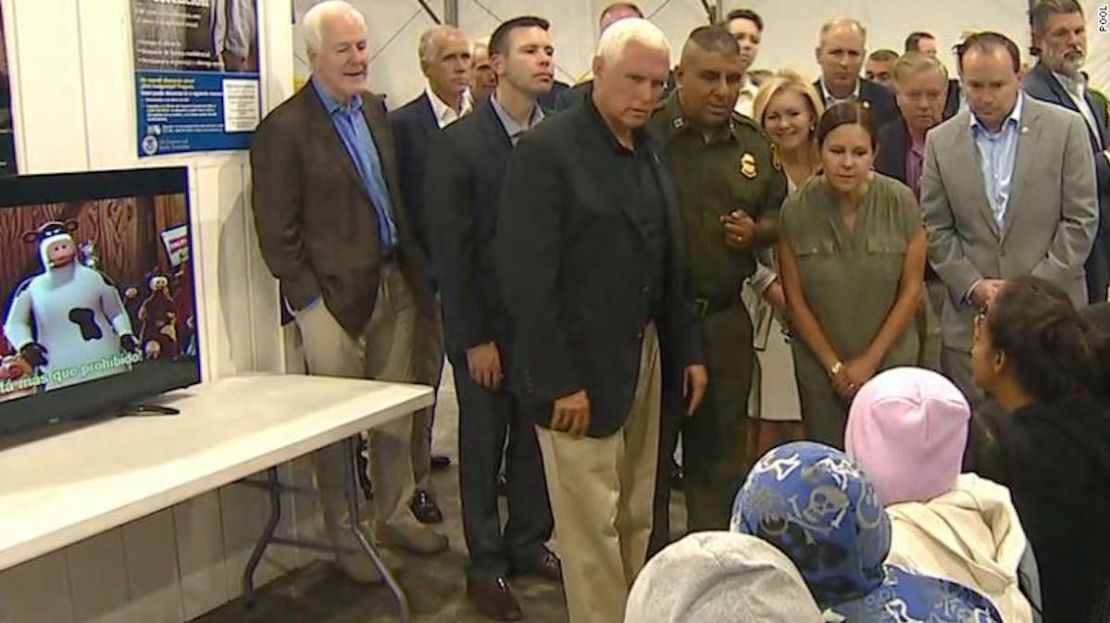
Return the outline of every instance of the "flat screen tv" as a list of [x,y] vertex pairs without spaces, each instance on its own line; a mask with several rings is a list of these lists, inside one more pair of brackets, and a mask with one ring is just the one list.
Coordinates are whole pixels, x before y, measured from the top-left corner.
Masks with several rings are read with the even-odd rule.
[[186,167],[0,178],[0,420],[0,434],[75,418],[117,414],[159,393],[200,382],[200,374],[193,253],[190,234],[187,171]]

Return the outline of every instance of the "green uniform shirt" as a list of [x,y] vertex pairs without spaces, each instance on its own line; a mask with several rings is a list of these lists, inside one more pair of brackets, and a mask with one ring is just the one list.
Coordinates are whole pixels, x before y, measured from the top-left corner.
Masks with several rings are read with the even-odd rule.
[[735,113],[726,128],[722,127],[717,135],[708,140],[698,128],[684,118],[677,92],[670,95],[652,117],[649,127],[662,144],[664,156],[675,185],[679,210],[683,219],[689,256],[687,281],[691,296],[719,301],[727,301],[738,296],[741,285],[756,270],[756,258],[751,250],[738,250],[727,245],[720,217],[740,208],[756,219],[776,219],[787,190],[786,177],[772,160],[770,144],[762,130],[754,121]]

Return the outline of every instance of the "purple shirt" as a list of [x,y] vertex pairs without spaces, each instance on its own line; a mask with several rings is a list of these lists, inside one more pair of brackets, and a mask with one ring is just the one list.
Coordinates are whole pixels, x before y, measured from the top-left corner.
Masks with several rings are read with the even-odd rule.
[[906,169],[907,181],[916,198],[920,201],[920,195],[921,179],[923,174],[924,154],[924,144],[916,145],[910,139],[907,150],[906,159]]

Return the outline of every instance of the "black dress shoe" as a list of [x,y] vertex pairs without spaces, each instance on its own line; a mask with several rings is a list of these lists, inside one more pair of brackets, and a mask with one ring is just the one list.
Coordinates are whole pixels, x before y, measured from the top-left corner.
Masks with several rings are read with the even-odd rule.
[[532,556],[514,562],[512,569],[514,574],[521,575],[531,575],[559,583],[563,581],[560,558],[544,546],[541,546]]
[[434,499],[427,491],[417,489],[410,503],[410,507],[417,520],[424,524],[437,524],[443,522],[443,516],[441,511]]
[[467,595],[480,614],[498,621],[520,621],[523,617],[519,604],[515,598],[507,581],[502,576],[488,580],[481,580],[467,579]]
[[430,466],[433,471],[440,471],[447,468],[451,465],[451,459],[444,455],[433,454],[430,458]]

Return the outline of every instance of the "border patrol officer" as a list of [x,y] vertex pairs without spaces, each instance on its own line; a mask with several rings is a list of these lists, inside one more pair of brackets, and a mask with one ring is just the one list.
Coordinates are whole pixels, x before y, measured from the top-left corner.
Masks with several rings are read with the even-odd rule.
[[707,26],[694,29],[684,47],[677,73],[678,88],[655,113],[649,125],[663,147],[664,158],[675,182],[678,204],[687,237],[687,285],[700,320],[710,380],[707,395],[700,408],[685,422],[680,414],[664,414],[660,444],[660,467],[657,472],[655,522],[651,552],[659,551],[669,540],[669,462],[682,429],[685,495],[689,531],[727,529],[734,497],[743,480],[745,417],[751,385],[754,360],[751,319],[740,298],[742,284],[756,269],[755,251],[775,242],[777,213],[787,193],[786,177],[772,159],[770,145],[761,128],[753,120],[732,112],[745,74],[738,44],[725,28]]

